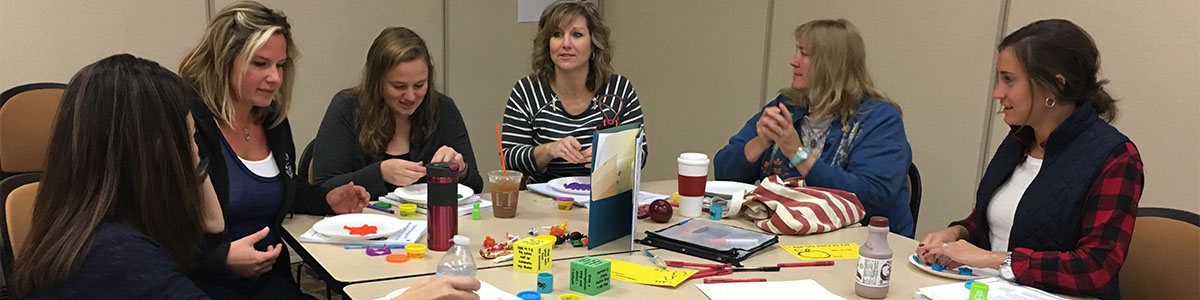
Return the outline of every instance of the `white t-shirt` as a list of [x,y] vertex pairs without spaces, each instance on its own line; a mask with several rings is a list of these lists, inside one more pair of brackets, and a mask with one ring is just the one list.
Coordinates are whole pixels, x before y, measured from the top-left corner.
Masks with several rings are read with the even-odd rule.
[[1007,252],[1010,233],[1013,224],[1016,209],[1023,195],[1040,170],[1043,160],[1026,155],[1024,162],[1017,166],[1009,180],[1000,186],[987,207],[987,217],[989,224],[992,251]]
[[272,153],[267,154],[269,155],[262,160],[256,161],[252,161],[239,157],[241,161],[251,172],[260,177],[268,178],[272,178],[276,176],[280,173]]

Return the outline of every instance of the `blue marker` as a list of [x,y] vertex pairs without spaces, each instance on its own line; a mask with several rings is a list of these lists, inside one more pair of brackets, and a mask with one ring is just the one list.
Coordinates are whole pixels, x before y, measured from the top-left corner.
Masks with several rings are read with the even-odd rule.
[[[365,249],[368,247],[365,245],[346,245],[345,244],[344,249],[348,250],[359,249]],[[389,248],[394,249],[403,248],[407,245],[401,244],[388,244]]]

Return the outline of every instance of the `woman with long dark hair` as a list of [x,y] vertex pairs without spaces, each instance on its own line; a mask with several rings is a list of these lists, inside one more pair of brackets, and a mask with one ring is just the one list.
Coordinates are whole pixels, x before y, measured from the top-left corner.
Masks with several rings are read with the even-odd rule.
[[454,101],[436,90],[431,54],[423,39],[409,28],[391,27],[383,30],[376,38],[368,51],[361,79],[356,86],[340,91],[331,101],[314,141],[313,152],[313,181],[329,189],[352,181],[362,185],[374,196],[381,196],[398,187],[425,182],[425,165],[429,163],[448,162],[458,165],[458,181],[477,192],[482,192],[483,182],[479,174],[465,123]]
[[32,298],[95,299],[194,299],[207,298],[184,273],[195,264],[194,258],[204,233],[220,231],[222,225],[215,198],[204,198],[205,175],[199,161],[192,136],[194,129],[189,110],[196,93],[176,75],[154,62],[124,54],[101,60],[82,69],[71,80],[64,93],[49,146],[46,164],[34,206],[28,242],[16,253],[12,287],[19,295]]

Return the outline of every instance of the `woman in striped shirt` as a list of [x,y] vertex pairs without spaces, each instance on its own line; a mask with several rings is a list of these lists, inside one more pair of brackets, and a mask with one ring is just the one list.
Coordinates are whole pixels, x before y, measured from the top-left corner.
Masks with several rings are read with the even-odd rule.
[[643,120],[639,101],[631,83],[627,78],[613,73],[611,65],[611,51],[608,38],[609,29],[602,21],[594,4],[573,0],[557,1],[545,9],[540,18],[532,56],[532,73],[515,84],[507,102],[503,122],[502,144],[508,168],[526,173],[530,183],[545,182],[558,177],[589,175],[593,131]]

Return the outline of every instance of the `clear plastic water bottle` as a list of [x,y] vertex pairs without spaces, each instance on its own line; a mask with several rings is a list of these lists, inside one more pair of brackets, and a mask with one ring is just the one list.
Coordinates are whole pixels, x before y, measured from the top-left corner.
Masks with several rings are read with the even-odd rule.
[[438,265],[436,271],[436,277],[450,276],[461,277],[475,277],[477,269],[468,247],[471,238],[460,235],[455,235],[452,240],[454,244],[443,256]]

